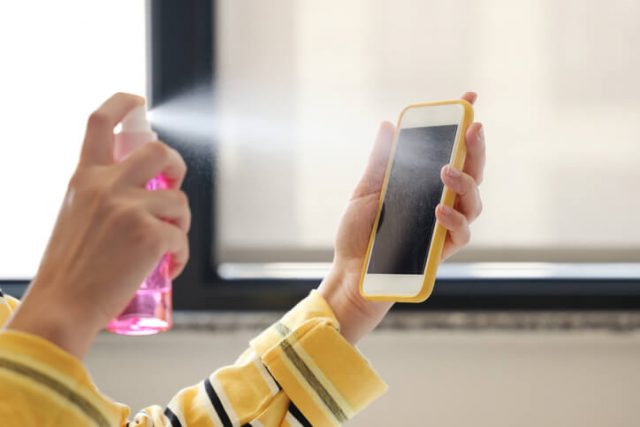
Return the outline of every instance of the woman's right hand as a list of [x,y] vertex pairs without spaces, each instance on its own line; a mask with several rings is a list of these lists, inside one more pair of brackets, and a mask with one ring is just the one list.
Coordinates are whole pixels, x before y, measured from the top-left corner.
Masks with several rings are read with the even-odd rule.
[[[119,163],[114,160],[114,128],[130,110],[144,104],[144,99],[134,95],[118,93],[109,99],[90,116],[79,163],[70,183],[49,242],[36,275],[21,306],[7,327],[42,336],[80,358],[84,356],[98,331],[123,310],[142,282],[166,252],[173,254],[172,276],[176,277],[183,269],[188,259],[187,231],[190,225],[190,212],[186,195],[179,189],[186,173],[185,162],[175,150],[158,141],[147,143]],[[145,184],[160,173],[168,180],[169,189],[147,192]]]

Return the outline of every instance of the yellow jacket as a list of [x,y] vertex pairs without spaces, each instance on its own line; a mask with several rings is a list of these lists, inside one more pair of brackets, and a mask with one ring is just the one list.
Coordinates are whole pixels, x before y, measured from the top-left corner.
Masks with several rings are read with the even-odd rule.
[[[338,323],[329,306],[317,292],[313,292],[277,322],[250,342],[250,346],[233,365],[220,368],[202,381],[178,392],[165,407],[149,406],[130,419],[130,408],[113,401],[99,391],[81,362],[55,345],[37,336],[10,330],[0,330],[0,426],[64,426],[68,427],[83,426],[205,426],[337,426],[355,415],[385,391],[386,386],[372,369],[366,359],[340,335]],[[0,293],[0,326],[4,325],[18,304],[16,300]]]

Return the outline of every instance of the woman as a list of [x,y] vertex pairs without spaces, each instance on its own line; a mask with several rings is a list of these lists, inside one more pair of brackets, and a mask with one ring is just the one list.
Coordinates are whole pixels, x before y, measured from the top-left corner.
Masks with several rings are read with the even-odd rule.
[[[393,124],[382,123],[363,177],[356,187],[338,229],[334,260],[329,273],[319,287],[274,325],[256,337],[234,365],[221,368],[200,383],[179,391],[166,407],[150,406],[128,421],[130,409],[103,396],[93,384],[82,362],[98,332],[125,306],[162,254],[173,254],[172,277],[179,275],[187,262],[190,215],[187,198],[179,189],[187,169],[179,153],[160,142],[148,143],[118,164],[113,161],[114,128],[131,109],[144,104],[144,99],[130,94],[116,94],[104,103],[89,119],[79,164],[73,176],[42,262],[22,304],[0,293],[0,324],[5,324],[0,334],[0,418],[3,426],[53,425],[204,426],[250,425],[255,426],[340,425],[383,393],[387,387],[353,345],[380,322],[393,304],[368,302],[359,296],[358,281],[376,211],[394,132]],[[444,260],[470,241],[469,225],[482,211],[478,185],[482,179],[485,157],[484,138],[481,124],[475,122],[466,133],[468,154],[463,174],[449,173],[449,167],[442,168],[442,181],[459,195],[455,209],[436,208],[437,220],[449,230],[443,253]],[[161,173],[171,182],[168,190],[144,191],[145,182]],[[463,98],[474,103],[476,94],[467,92]]]

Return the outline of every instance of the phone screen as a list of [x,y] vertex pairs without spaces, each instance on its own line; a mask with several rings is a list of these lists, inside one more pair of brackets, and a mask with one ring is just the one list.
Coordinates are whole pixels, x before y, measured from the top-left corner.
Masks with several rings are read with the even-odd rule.
[[404,128],[400,130],[385,196],[367,271],[371,274],[402,274],[423,275],[430,245],[436,222],[435,209],[441,198],[444,186],[440,178],[440,170],[450,159],[458,125],[441,125],[428,127]]

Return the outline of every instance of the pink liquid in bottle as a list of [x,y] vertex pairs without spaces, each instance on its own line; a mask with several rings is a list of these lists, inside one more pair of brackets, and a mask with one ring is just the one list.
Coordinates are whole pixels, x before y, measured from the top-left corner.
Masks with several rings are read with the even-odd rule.
[[[110,321],[106,328],[111,332],[124,335],[149,335],[168,330],[172,325],[172,285],[170,273],[171,255],[167,254],[161,258],[156,266],[141,284],[135,295],[119,316]],[[115,158],[119,161],[131,152],[149,141],[157,140],[157,136],[151,129],[143,106],[131,111],[124,119],[122,123],[122,132],[116,135]],[[168,186],[166,181],[161,175],[152,179],[147,183],[146,188],[151,191],[166,189]]]

